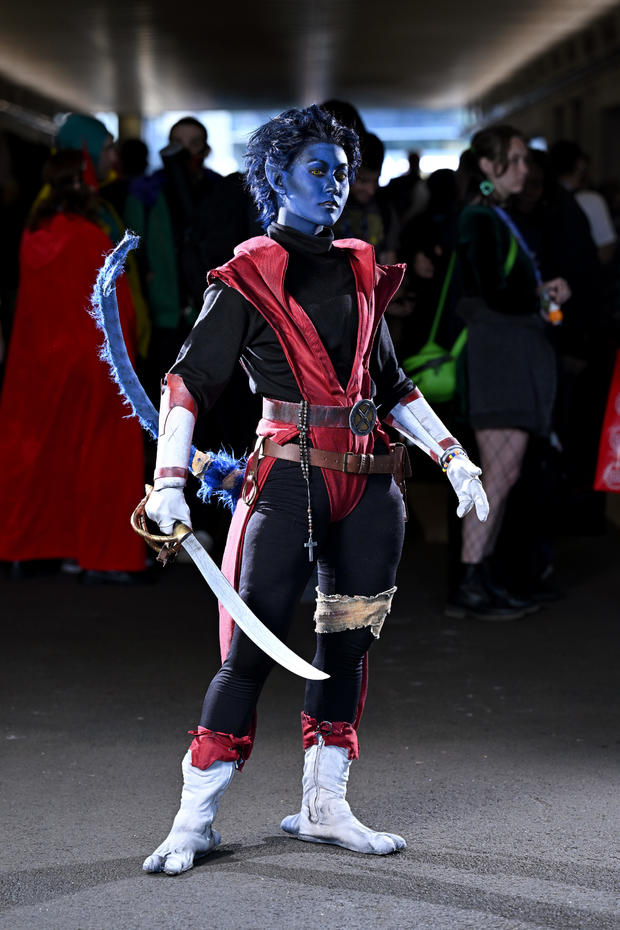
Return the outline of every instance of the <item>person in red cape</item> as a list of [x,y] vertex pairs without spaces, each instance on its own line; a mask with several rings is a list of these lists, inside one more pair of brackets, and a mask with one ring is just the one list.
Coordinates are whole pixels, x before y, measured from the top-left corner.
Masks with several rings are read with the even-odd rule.
[[[111,240],[96,226],[92,192],[82,179],[82,155],[68,150],[50,157],[44,176],[51,189],[49,196],[37,203],[23,236],[20,253],[20,279],[14,323],[0,405],[0,484],[4,490],[0,559],[13,562],[47,559],[72,560],[87,573],[84,580],[127,580],[125,573],[143,571],[145,564],[144,543],[133,534],[127,518],[143,485],[143,447],[139,424],[130,418],[97,350],[102,338],[87,310],[102,256],[112,248]],[[135,317],[126,281],[119,281],[118,300],[128,345],[135,345]],[[123,462],[123,482],[118,481],[110,462]],[[108,501],[105,522],[97,518],[102,496]]]
[[[169,534],[177,521],[190,524],[184,493],[190,444],[197,416],[213,406],[239,359],[264,404],[257,445],[248,462],[242,496],[233,515],[222,570],[254,613],[282,640],[286,639],[295,605],[318,563],[318,590],[315,616],[317,647],[313,664],[331,677],[307,682],[302,718],[304,766],[302,808],[282,821],[283,831],[302,841],[334,844],[358,852],[383,855],[405,848],[402,836],[368,828],[353,816],[345,796],[350,764],[359,754],[357,731],[366,694],[368,648],[377,639],[390,610],[404,535],[404,446],[392,447],[376,413],[421,446],[443,467],[458,496],[460,516],[475,506],[481,520],[489,512],[478,470],[398,366],[383,314],[402,279],[404,267],[376,265],[372,246],[355,239],[335,241],[331,228],[342,212],[360,158],[357,135],[317,106],[286,111],[256,130],[247,147],[248,184],[261,213],[267,234],[242,243],[228,263],[210,272],[202,311],[166,381],[162,396],[154,489],[146,503],[147,515]],[[257,700],[273,662],[220,610],[223,665],[208,687],[195,737],[182,763],[184,781],[180,808],[167,839],[143,863],[144,871],[179,874],[221,842],[212,825],[222,795],[253,749]]]

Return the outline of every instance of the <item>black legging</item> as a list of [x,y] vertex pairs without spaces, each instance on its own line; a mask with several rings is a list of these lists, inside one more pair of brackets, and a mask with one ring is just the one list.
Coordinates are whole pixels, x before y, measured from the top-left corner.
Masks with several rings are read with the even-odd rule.
[[[245,602],[275,635],[286,641],[296,603],[309,580],[313,566],[304,547],[308,535],[306,486],[298,464],[277,459],[270,472],[247,525],[238,591]],[[369,475],[363,497],[352,513],[339,522],[331,523],[328,494],[319,468],[311,468],[311,494],[320,590],[326,594],[373,596],[393,587],[405,533],[402,497],[390,475]],[[201,725],[215,731],[241,736],[247,734],[261,690],[274,662],[236,627],[229,654],[211,683],[204,700]],[[319,720],[354,722],[360,693],[363,658],[374,638],[368,627],[355,630],[317,635],[317,650],[312,664],[330,674],[328,681],[307,681],[304,712]]]

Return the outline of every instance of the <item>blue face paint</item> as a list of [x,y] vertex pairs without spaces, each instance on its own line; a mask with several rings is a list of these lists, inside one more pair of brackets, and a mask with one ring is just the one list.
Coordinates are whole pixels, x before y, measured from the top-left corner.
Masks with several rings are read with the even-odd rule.
[[340,146],[325,142],[310,143],[301,150],[287,170],[281,176],[281,190],[276,191],[279,209],[278,222],[308,234],[316,234],[323,227],[331,227],[337,222],[345,206],[349,191],[348,168],[347,156]]

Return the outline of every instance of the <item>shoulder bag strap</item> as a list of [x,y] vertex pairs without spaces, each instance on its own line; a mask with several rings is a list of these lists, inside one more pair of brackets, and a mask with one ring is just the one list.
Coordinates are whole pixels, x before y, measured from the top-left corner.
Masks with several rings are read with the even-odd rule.
[[435,315],[429,336],[428,342],[434,342],[441,317],[450,285],[456,260],[456,251],[453,251],[450,257],[438,303],[437,309]]
[[511,231],[510,236],[510,243],[508,252],[503,269],[505,277],[508,277],[515,263],[518,252],[519,245],[517,239]]

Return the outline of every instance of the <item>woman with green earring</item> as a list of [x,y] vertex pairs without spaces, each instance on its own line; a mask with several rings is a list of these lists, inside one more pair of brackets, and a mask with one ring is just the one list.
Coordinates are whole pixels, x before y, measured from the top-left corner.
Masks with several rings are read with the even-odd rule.
[[528,173],[528,149],[521,133],[509,125],[500,125],[476,132],[470,148],[462,154],[458,175],[465,207],[459,219],[458,252],[465,297],[458,309],[468,326],[467,360],[468,416],[477,441],[490,507],[489,519],[482,525],[467,519],[463,522],[460,577],[446,608],[448,615],[458,617],[470,616],[491,621],[517,619],[537,608],[529,599],[511,594],[496,582],[489,566],[499,534],[509,493],[519,477],[530,435],[549,435],[556,383],[554,352],[547,334],[548,323],[545,319],[550,301],[557,307],[570,298],[570,288],[561,277],[543,283],[535,258],[506,210],[508,200],[522,189]]

